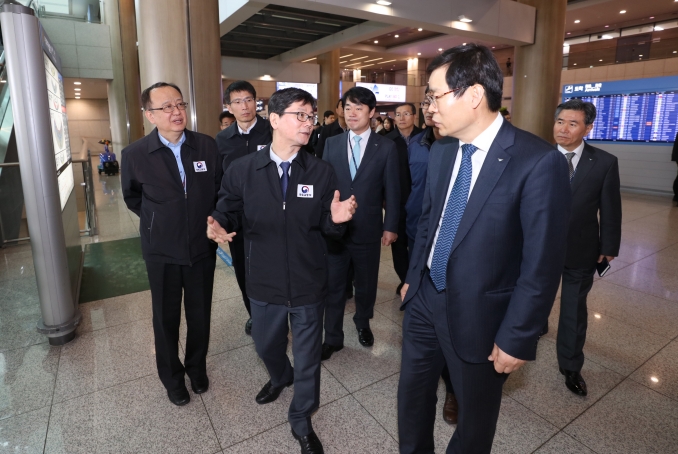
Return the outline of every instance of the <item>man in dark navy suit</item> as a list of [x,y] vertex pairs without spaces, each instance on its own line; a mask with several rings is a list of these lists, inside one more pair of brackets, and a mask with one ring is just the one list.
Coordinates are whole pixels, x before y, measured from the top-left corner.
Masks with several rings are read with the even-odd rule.
[[361,345],[368,347],[373,345],[374,339],[370,324],[376,299],[381,246],[390,246],[397,238],[400,203],[400,189],[398,155],[393,141],[371,132],[369,125],[376,109],[376,98],[371,90],[361,87],[354,87],[345,93],[342,102],[345,109],[344,115],[349,131],[328,139],[324,149],[323,159],[332,165],[337,176],[339,190],[345,198],[354,195],[360,202],[360,208],[348,225],[347,231],[339,241],[328,237],[329,289],[324,325],[325,336],[322,352],[322,360],[329,359],[334,352],[342,349],[344,342],[343,324],[345,305],[346,284],[349,264],[352,260],[355,272],[355,292],[356,312],[353,318]]
[[563,270],[557,345],[557,354],[560,371],[565,377],[565,384],[570,391],[581,396],[587,396],[587,386],[580,372],[584,362],[583,350],[587,327],[587,296],[592,287],[597,264],[604,260],[611,261],[618,255],[621,241],[622,210],[618,161],[614,155],[592,146],[582,139],[591,132],[596,115],[596,108],[592,103],[572,99],[558,106],[555,117],[554,136],[559,150],[567,159],[569,168],[572,194],[572,207],[565,265]]
[[457,427],[446,453],[487,453],[491,450],[501,403],[503,385],[509,373],[535,358],[537,339],[553,305],[564,261],[567,229],[571,201],[567,163],[563,156],[548,143],[505,122],[500,114],[503,80],[502,73],[491,51],[480,45],[470,44],[446,50],[431,63],[429,110],[443,138],[432,145],[420,219],[410,267],[402,293],[404,307],[402,361],[398,393],[398,414],[400,453],[434,453],[433,430],[438,379],[446,362],[459,407]]

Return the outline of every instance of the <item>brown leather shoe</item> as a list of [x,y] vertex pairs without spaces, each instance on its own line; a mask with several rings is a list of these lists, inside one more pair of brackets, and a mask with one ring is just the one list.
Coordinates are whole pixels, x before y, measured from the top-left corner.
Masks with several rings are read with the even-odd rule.
[[458,404],[456,398],[454,394],[447,392],[446,395],[443,411],[443,418],[445,422],[451,425],[457,424],[458,420]]

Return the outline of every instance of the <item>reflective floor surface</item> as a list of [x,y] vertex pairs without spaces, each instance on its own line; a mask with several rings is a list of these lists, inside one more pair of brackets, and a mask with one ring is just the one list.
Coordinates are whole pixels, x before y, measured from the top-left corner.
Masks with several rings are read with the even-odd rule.
[[[24,245],[0,250],[0,453],[174,453],[235,454],[300,452],[285,419],[294,388],[285,389],[277,402],[260,407],[253,398],[269,377],[243,327],[247,317],[232,270],[219,261],[216,274],[208,371],[212,383],[207,394],[193,395],[189,405],[179,408],[169,402],[155,370],[149,291],[80,305],[84,317],[74,341],[62,347],[50,347],[34,327],[40,313],[30,246]],[[589,397],[577,397],[568,391],[558,371],[555,348],[559,299],[550,318],[551,331],[539,344],[537,359],[510,377],[506,385],[493,453],[667,453],[678,452],[678,208],[672,208],[670,198],[623,194],[624,221],[622,250],[607,277],[596,280],[589,298],[589,327],[583,376],[588,381]],[[383,249],[377,305],[372,325],[376,341],[372,349],[359,346],[352,321],[353,301],[346,304],[346,347],[322,365],[321,407],[312,421],[327,453],[396,453],[398,449],[396,415],[396,393],[400,363],[402,313],[395,292],[398,281],[392,266],[390,250]],[[118,178],[102,176],[96,193],[101,235],[83,242],[119,239],[137,235],[138,221],[122,204]],[[442,453],[455,428],[443,423],[440,400],[435,431],[437,452]]]

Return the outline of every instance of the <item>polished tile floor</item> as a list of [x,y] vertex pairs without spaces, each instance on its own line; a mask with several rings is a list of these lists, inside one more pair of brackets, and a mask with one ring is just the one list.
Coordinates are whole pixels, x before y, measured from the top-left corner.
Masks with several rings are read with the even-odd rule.
[[[207,393],[193,397],[190,404],[179,409],[169,402],[155,372],[150,295],[143,292],[80,305],[84,317],[75,340],[62,348],[50,347],[35,330],[39,309],[30,245],[23,245],[0,250],[0,453],[205,453],[299,453],[285,418],[294,389],[285,390],[277,402],[262,407],[253,398],[268,377],[243,326],[247,316],[231,269],[220,262],[216,271],[212,327],[208,365],[211,387]],[[555,346],[559,300],[555,302],[550,332],[539,344],[537,360],[511,376],[506,385],[493,453],[678,453],[678,215],[669,198],[623,194],[624,221],[622,250],[609,275],[596,281],[589,298],[589,334],[585,350],[587,360],[583,370],[591,394],[584,399],[568,392],[557,369]],[[360,347],[352,323],[353,301],[346,304],[346,348],[322,365],[321,407],[312,421],[328,453],[397,453],[396,393],[400,363],[402,313],[394,292],[397,282],[388,248],[383,250],[377,305],[372,325],[376,340],[373,348]],[[118,178],[102,176],[96,193],[101,235],[82,242],[118,239],[137,235],[138,219],[122,205]],[[437,452],[442,453],[454,429],[438,417],[435,428]]]

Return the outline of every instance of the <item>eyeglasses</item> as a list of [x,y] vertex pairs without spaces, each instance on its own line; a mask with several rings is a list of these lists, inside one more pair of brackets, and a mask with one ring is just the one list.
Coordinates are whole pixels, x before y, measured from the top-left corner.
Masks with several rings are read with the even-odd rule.
[[186,102],[181,102],[174,105],[166,105],[162,107],[157,108],[145,109],[148,111],[152,111],[161,110],[166,113],[172,113],[176,107],[179,111],[183,111],[187,109],[188,103]]
[[420,104],[421,109],[426,109],[430,106],[430,102],[428,101],[422,101]]
[[404,112],[402,113],[396,113],[395,116],[397,118],[403,117],[406,118],[411,117],[413,114],[410,112]]
[[245,104],[249,104],[254,102],[254,98],[250,97],[246,97],[248,98],[231,100],[228,104],[231,105],[239,106],[244,103]]
[[283,113],[279,115],[291,114],[295,114],[297,118],[297,120],[303,123],[304,123],[310,120],[312,124],[314,124],[318,118],[317,115],[310,115],[304,112],[283,112]]
[[467,88],[468,87],[459,87],[437,96],[433,95],[428,95],[426,96],[426,100],[429,104],[437,107],[437,100],[451,93]]

